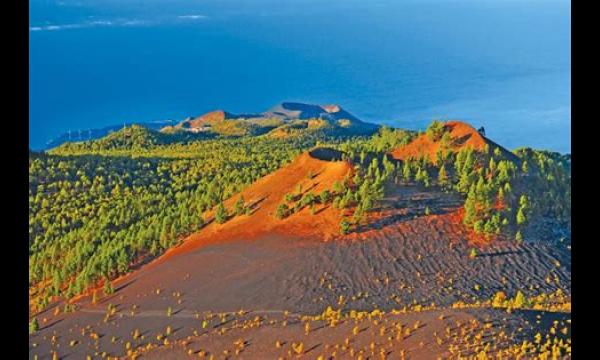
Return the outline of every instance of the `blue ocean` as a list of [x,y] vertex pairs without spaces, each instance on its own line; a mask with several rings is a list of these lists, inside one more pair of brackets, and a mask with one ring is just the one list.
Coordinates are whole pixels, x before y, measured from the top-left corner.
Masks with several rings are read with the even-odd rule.
[[47,141],[62,133],[129,122],[145,122],[168,119],[178,120],[219,108],[235,113],[261,112],[284,100],[321,104],[336,103],[363,120],[405,128],[422,129],[433,119],[460,119],[485,128],[488,136],[509,149],[526,146],[563,152],[571,151],[571,5],[569,1],[441,0],[318,0],[30,0],[30,119],[30,148],[43,149]]

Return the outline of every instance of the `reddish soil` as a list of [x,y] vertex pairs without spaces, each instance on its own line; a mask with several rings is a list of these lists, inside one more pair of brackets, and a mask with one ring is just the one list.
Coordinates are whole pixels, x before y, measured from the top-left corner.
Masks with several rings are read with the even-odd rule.
[[[340,212],[327,205],[319,205],[316,209],[316,216],[310,215],[310,210],[306,208],[284,219],[277,219],[275,215],[278,205],[282,203],[286,194],[293,193],[301,186],[301,194],[312,192],[315,196],[325,189],[331,190],[336,181],[342,182],[344,177],[349,174],[352,168],[348,162],[320,160],[312,156],[308,152],[301,155],[289,165],[262,178],[240,193],[227,200],[224,204],[227,209],[231,210],[241,195],[244,199],[247,206],[251,206],[252,212],[250,216],[244,215],[234,217],[222,225],[212,222],[199,232],[190,236],[182,245],[172,249],[156,261],[161,262],[174,255],[188,252],[198,247],[213,243],[226,241],[230,239],[244,239],[249,240],[273,234],[330,239],[339,234]],[[209,219],[215,216],[210,212]]]
[[216,110],[195,118],[189,121],[190,128],[197,128],[207,124],[211,124],[224,121],[226,118],[226,113],[222,110]]
[[[448,148],[449,151],[457,151],[464,147],[469,147],[479,151],[483,150],[486,144],[494,144],[484,137],[475,129],[471,126],[463,122],[457,121],[449,121],[444,124],[449,132],[452,139],[452,142]],[[402,160],[409,158],[417,158],[426,155],[434,162],[437,158],[437,152],[442,146],[441,141],[432,141],[426,134],[422,134],[410,143],[392,152],[392,155],[395,159]]]
[[321,106],[323,109],[330,113],[335,113],[340,111],[340,109],[339,105],[333,104],[327,104],[329,105],[325,105]]

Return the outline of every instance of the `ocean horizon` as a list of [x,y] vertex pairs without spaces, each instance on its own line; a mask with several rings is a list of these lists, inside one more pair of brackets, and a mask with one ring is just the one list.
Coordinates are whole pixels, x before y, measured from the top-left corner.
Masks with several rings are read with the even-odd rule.
[[339,105],[362,120],[402,128],[423,129],[434,119],[459,119],[485,128],[488,136],[509,149],[525,146],[567,153],[571,151],[570,2],[466,1],[380,1],[376,2],[295,0],[283,4],[269,0],[246,2],[240,0],[196,2],[176,0],[166,6],[157,1],[64,1],[30,0],[30,91],[29,144],[31,149],[42,149],[49,140],[65,132],[104,127],[127,122],[148,122],[167,119],[178,120],[217,109],[238,113],[260,112],[284,101]]

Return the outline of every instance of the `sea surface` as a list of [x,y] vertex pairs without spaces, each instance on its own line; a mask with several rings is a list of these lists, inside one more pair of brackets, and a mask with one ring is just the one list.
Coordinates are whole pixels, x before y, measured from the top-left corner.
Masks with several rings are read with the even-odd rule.
[[563,152],[571,151],[571,9],[570,1],[453,0],[332,0],[30,0],[30,47],[30,148],[43,149],[47,141],[61,133],[134,121],[175,120],[221,108],[236,113],[261,112],[284,100],[323,104],[336,103],[363,120],[412,129],[424,129],[432,119],[460,119],[485,128],[489,137],[510,149],[526,146]]

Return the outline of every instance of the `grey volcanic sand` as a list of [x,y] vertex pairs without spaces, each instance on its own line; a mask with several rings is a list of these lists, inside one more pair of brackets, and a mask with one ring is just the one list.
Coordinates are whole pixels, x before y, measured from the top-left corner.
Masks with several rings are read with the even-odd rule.
[[[117,286],[117,292],[94,307],[84,300],[81,310],[72,314],[52,316],[49,309],[37,318],[49,317],[38,334],[30,337],[30,354],[50,354],[49,338],[55,333],[59,335],[59,352],[61,356],[73,354],[67,358],[80,358],[84,354],[94,354],[89,347],[93,342],[88,336],[81,336],[78,328],[89,324],[100,334],[107,334],[100,339],[100,350],[123,355],[124,344],[111,344],[111,336],[128,337],[134,327],[154,335],[170,325],[175,329],[181,328],[177,336],[191,335],[191,325],[197,328],[199,321],[194,316],[194,312],[251,310],[273,314],[284,310],[304,314],[320,313],[328,305],[336,306],[341,294],[347,299],[343,309],[386,309],[399,308],[414,301],[421,304],[435,303],[439,306],[446,306],[458,300],[470,301],[473,297],[488,299],[499,289],[512,296],[519,288],[527,293],[548,292],[561,288],[570,293],[570,253],[565,249],[537,243],[518,246],[508,243],[499,243],[482,250],[476,259],[468,258],[468,245],[459,239],[448,239],[448,234],[461,233],[452,229],[454,225],[444,221],[430,221],[425,217],[402,224],[402,231],[391,225],[379,231],[376,239],[323,243],[318,241],[267,238],[251,242],[240,240],[206,247],[172,258],[161,264],[142,269]],[[102,320],[107,303],[117,305],[120,310],[114,323],[104,324]],[[84,344],[68,347],[71,339],[78,339]],[[131,317],[129,311],[135,303],[138,315]],[[549,276],[558,279],[560,285],[544,280]],[[172,307],[173,317],[166,317],[167,307]],[[457,240],[456,246],[449,247],[452,240]],[[173,292],[181,292],[181,297],[174,296]],[[480,291],[475,290],[475,284],[480,285]],[[37,348],[31,348],[32,343],[38,343]]]
[[[80,359],[99,350],[121,356],[125,354],[125,341],[131,341],[131,332],[137,328],[146,336],[144,342],[160,343],[155,336],[169,325],[176,330],[171,339],[188,337],[199,328],[200,320],[195,317],[196,312],[236,312],[242,309],[252,311],[248,316],[278,317],[285,310],[295,314],[319,314],[329,305],[337,308],[341,295],[344,310],[399,309],[414,302],[425,305],[433,302],[439,307],[448,306],[459,300],[469,302],[475,299],[490,299],[499,289],[512,296],[520,289],[526,294],[548,293],[560,289],[570,296],[571,253],[562,243],[530,242],[520,245],[507,241],[498,241],[480,250],[475,260],[468,257],[469,249],[463,227],[451,221],[451,217],[444,213],[457,206],[450,195],[434,197],[414,191],[410,194],[394,194],[384,202],[383,215],[373,222],[371,229],[364,229],[346,239],[324,242],[317,239],[297,239],[272,235],[255,240],[235,239],[174,256],[163,262],[147,265],[116,284],[116,293],[92,306],[89,299],[83,299],[77,312],[54,316],[52,307],[39,315],[41,331],[30,337],[30,359],[37,353],[40,359],[50,358],[51,349],[56,349],[61,358]],[[108,303],[118,306],[118,312],[105,324],[103,320]],[[81,327],[89,326],[101,336],[97,341],[81,333]],[[415,217],[427,205],[435,215]],[[393,206],[401,201],[395,195],[410,200],[410,206]],[[56,345],[51,345],[50,337],[57,334]],[[78,345],[70,346],[70,340],[78,340]],[[170,306],[174,315],[166,317]],[[132,316],[132,305],[138,306]]]

